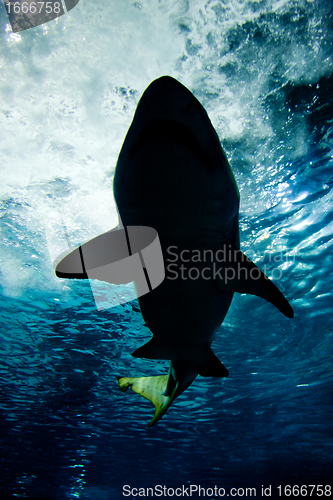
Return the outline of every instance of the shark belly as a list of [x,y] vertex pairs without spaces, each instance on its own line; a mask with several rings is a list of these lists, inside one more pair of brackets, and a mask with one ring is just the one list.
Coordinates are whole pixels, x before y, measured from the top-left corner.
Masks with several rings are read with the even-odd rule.
[[[223,298],[214,285],[214,255],[223,245],[231,243],[238,246],[238,190],[233,178],[226,178],[221,169],[212,170],[185,145],[170,141],[167,132],[155,142],[147,140],[135,154],[126,158],[126,164],[118,161],[114,182],[115,199],[124,226],[145,225],[153,227],[159,234],[166,270],[165,280],[155,289],[138,299],[144,320],[161,347],[158,352],[141,351],[137,355],[162,359],[189,359],[205,345],[210,345],[229,308],[233,293],[228,291]],[[126,171],[132,172],[129,176],[125,176]],[[225,197],[220,195],[225,191]]]

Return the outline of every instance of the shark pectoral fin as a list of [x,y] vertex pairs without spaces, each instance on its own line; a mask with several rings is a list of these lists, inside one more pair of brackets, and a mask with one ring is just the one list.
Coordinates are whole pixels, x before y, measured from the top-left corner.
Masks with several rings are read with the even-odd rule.
[[225,263],[224,274],[222,279],[218,276],[215,282],[217,289],[221,292],[225,292],[229,291],[242,293],[246,293],[258,296],[266,300],[272,304],[288,318],[293,318],[294,314],[292,308],[287,300],[281,292],[271,280],[249,259],[239,250],[232,246],[228,253],[233,256]]
[[[116,227],[102,234],[73,250],[60,260],[55,266],[55,272],[58,278],[79,279],[96,279],[116,284],[128,283],[134,279],[130,276],[131,272],[130,252],[128,246],[126,229]],[[128,268],[130,272],[126,272]]]
[[175,386],[171,395],[165,396],[164,393],[166,393],[169,375],[161,375],[163,376],[141,377],[132,378],[128,377],[117,377],[119,386],[122,392],[126,392],[127,388],[130,387],[136,393],[153,403],[155,410],[154,418],[149,423],[148,427],[152,426],[161,419],[175,398],[178,385]]

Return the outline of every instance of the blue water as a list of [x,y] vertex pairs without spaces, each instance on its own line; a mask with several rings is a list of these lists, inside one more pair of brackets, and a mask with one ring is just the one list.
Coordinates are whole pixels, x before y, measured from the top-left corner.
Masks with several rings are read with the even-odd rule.
[[[0,68],[1,172],[0,195],[1,233],[0,259],[1,287],[0,373],[1,381],[1,453],[0,496],[8,495],[97,500],[150,497],[123,496],[123,485],[142,489],[159,485],[173,488],[197,485],[207,488],[256,488],[256,497],[261,497],[261,487],[272,487],[271,498],[279,498],[277,485],[331,485],[333,458],[333,323],[332,319],[333,167],[333,63],[332,59],[333,13],[330,2],[312,1],[141,1],[81,0],[77,7],[57,21],[12,35],[4,7],[0,2]],[[120,393],[115,375],[150,375],[166,373],[167,363],[132,358],[130,353],[150,337],[135,301],[98,311],[89,282],[58,280],[53,273],[52,258],[64,248],[57,244],[56,231],[50,222],[61,215],[67,227],[67,236],[73,245],[112,227],[112,204],[106,208],[100,193],[110,194],[115,162],[141,93],[154,78],[168,73],[187,85],[206,108],[231,163],[241,194],[240,228],[242,250],[271,276],[292,304],[296,318],[288,320],[266,302],[252,296],[236,295],[212,348],[230,371],[228,380],[198,378],[153,429],[146,428],[154,412],[151,404],[133,393]],[[239,490],[236,498],[245,497],[244,490]],[[89,199],[89,210],[83,211]]]

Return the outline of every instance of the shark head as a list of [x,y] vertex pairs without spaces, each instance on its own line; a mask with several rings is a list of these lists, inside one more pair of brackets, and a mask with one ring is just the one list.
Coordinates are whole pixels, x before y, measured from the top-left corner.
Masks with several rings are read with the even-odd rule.
[[151,83],[142,95],[118,157],[113,186],[115,199],[124,225],[137,225],[142,224],[153,227],[162,235],[167,225],[189,235],[195,233],[197,225],[222,233],[234,221],[232,230],[236,242],[238,230],[239,193],[235,179],[216,132],[203,106],[188,89],[172,77],[164,76]]

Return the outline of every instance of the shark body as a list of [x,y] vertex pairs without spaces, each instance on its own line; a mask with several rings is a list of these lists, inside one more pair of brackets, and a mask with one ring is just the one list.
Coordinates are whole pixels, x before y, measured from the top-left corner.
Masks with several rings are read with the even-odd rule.
[[[153,377],[120,377],[117,382],[124,393],[128,387],[154,403],[155,414],[149,426],[154,425],[165,413],[171,404],[198,376],[228,377],[228,371],[211,350],[211,344],[229,308],[234,292],[248,293],[262,297],[274,305],[289,318],[293,317],[293,311],[287,300],[274,284],[240,251],[238,215],[239,207],[239,193],[235,179],[217,135],[203,107],[188,89],[171,77],[165,76],[153,81],[141,97],[118,158],[114,179],[114,194],[123,227],[147,226],[155,229],[158,234],[165,264],[165,278],[161,284],[138,298],[142,315],[153,336],[151,340],[133,353],[135,357],[170,360],[170,369],[168,375]],[[59,277],[80,277],[61,272],[63,259],[55,270]],[[93,240],[95,249],[105,243],[101,236]],[[75,249],[76,260],[80,256]]]

